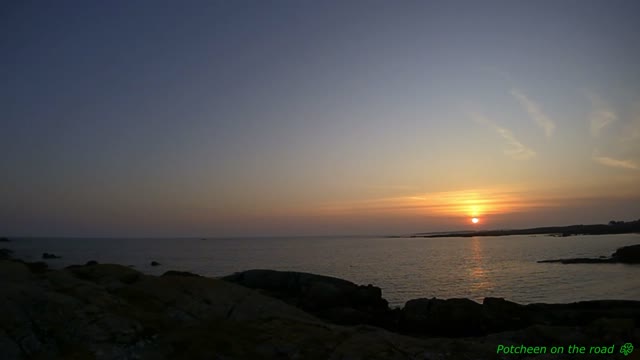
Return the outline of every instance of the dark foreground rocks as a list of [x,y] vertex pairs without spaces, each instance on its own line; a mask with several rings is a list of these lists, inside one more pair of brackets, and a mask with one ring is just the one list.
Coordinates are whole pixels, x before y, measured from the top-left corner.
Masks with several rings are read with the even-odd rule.
[[[310,359],[503,359],[495,353],[497,345],[521,345],[594,344],[619,345],[640,340],[640,301],[602,301],[560,305],[521,305],[500,299],[486,299],[482,305],[466,299],[419,299],[410,301],[403,310],[389,310],[378,289],[372,286],[359,286],[344,280],[300,273],[252,272],[247,276],[234,275],[235,281],[261,288],[264,280],[275,296],[289,296],[286,302],[256,290],[227,281],[208,278],[185,272],[168,271],[162,276],[150,276],[121,265],[91,263],[59,270],[37,269],[30,264],[10,259],[0,260],[0,359],[7,359]],[[324,307],[352,308],[372,316],[382,311],[393,314],[398,328],[409,336],[367,325],[341,326],[319,318],[289,303],[293,302],[321,312]],[[542,359],[568,359],[573,357],[546,354],[536,357]],[[470,336],[482,333],[490,334],[478,337],[448,338],[442,336]],[[580,359],[602,359],[586,355]]]
[[223,280],[261,291],[265,294],[282,300],[305,311],[337,324],[347,325],[366,324],[386,327],[392,319],[388,303],[382,296],[381,288],[370,285],[360,286],[345,280],[332,277],[299,272],[264,270],[250,270],[224,277]]
[[499,298],[485,298],[482,304],[468,299],[416,299],[408,301],[402,309],[391,309],[382,297],[380,289],[371,285],[360,286],[345,280],[312,274],[297,272],[266,270],[250,270],[228,276],[221,279],[261,291],[263,294],[275,297],[331,323],[352,325],[363,324],[381,327],[394,332],[421,337],[457,337],[482,336],[496,333],[526,329],[535,326],[556,326],[585,327],[601,318],[627,319],[633,324],[640,324],[640,301],[588,301],[569,304],[538,304],[522,305]]
[[640,264],[640,244],[619,248],[610,257],[602,256],[598,258],[571,258],[563,259],[543,260],[537,262],[539,263],[550,263],[573,264],[585,264],[608,263],[638,264]]
[[[95,264],[33,273],[26,264],[18,261],[0,260],[0,346],[2,359],[256,359],[437,359],[436,354],[453,353],[457,348],[452,342],[411,338],[377,328],[364,326],[346,327],[329,324],[293,306],[241,286],[218,280],[176,272],[159,277],[146,275],[125,266],[106,264]],[[492,348],[485,345],[469,343],[463,352],[491,354]]]

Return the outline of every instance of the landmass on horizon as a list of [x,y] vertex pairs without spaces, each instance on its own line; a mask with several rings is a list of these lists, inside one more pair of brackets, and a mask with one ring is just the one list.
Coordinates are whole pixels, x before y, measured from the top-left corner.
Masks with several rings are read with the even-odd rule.
[[395,237],[420,237],[427,238],[452,237],[498,236],[521,235],[545,235],[545,234],[564,237],[578,235],[594,235],[617,234],[640,233],[640,219],[633,221],[611,221],[607,224],[601,224],[558,226],[553,226],[519,229],[457,231],[432,233],[417,233],[404,236],[392,236]]

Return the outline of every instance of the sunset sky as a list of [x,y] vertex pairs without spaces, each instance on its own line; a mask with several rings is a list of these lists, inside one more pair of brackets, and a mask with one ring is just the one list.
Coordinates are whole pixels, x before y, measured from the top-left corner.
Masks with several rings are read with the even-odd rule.
[[640,218],[640,2],[636,1],[240,1],[11,1],[0,4],[0,170],[0,235],[69,236],[207,236],[381,234],[596,223]]

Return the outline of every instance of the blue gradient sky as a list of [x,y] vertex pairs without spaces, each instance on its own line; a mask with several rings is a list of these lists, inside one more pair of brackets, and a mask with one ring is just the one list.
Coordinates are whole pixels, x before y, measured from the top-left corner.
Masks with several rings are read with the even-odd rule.
[[176,1],[79,1],[45,2],[10,1],[0,7],[0,132],[2,136],[0,204],[0,232],[10,235],[145,236],[195,236],[390,233],[470,228],[469,216],[479,216],[481,229],[593,222],[640,218],[640,3],[632,1]]

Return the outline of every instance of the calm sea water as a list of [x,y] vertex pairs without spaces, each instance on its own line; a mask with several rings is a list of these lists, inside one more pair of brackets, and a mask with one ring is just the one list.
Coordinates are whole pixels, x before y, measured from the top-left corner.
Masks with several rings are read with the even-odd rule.
[[[221,276],[244,270],[257,268],[302,271],[339,277],[361,284],[373,284],[382,288],[384,297],[394,306],[400,306],[410,299],[422,297],[455,298],[464,297],[480,301],[485,297],[502,297],[521,303],[546,302],[550,303],[597,299],[625,299],[640,300],[640,265],[602,264],[537,264],[536,260],[573,257],[594,257],[611,254],[618,247],[640,243],[640,234],[625,235],[581,236],[562,238],[543,236],[520,236],[428,239],[420,238],[341,237],[198,239],[109,239],[18,238],[1,246],[13,249],[21,259],[39,260],[43,252],[55,253],[63,258],[48,261],[53,268],[95,260],[102,263],[115,263],[131,265],[146,273],[159,274],[171,269],[189,271],[208,276]],[[150,267],[151,260],[161,262],[161,267]]]

